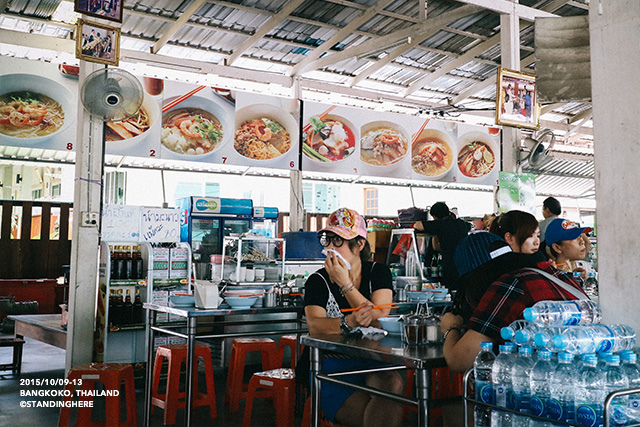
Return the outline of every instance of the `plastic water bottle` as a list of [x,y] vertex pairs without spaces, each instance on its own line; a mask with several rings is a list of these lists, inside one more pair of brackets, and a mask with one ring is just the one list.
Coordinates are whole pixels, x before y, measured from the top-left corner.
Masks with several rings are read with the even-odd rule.
[[487,403],[492,404],[494,403],[494,396],[492,382],[492,374],[493,364],[497,356],[493,352],[493,342],[483,342],[481,345],[481,350],[476,357],[474,363],[474,374],[476,389],[476,400]]
[[556,335],[562,334],[567,327],[543,327],[539,332],[534,335],[534,345],[538,350],[543,349],[549,350],[554,353],[558,352],[558,349],[554,346],[553,340]]
[[502,338],[506,341],[515,341],[516,332],[522,329],[527,327],[530,323],[529,321],[523,319],[519,319],[514,321],[509,325],[502,328],[500,332]]
[[[476,400],[490,404],[494,404],[494,397],[492,381],[492,374],[493,364],[496,358],[492,350],[493,346],[493,342],[482,342],[481,349],[474,361],[475,395]],[[474,410],[474,427],[489,427],[491,422],[490,409],[477,404]]]
[[543,325],[536,323],[531,323],[523,328],[519,330],[515,333],[515,342],[519,345],[525,345],[533,347],[534,343],[534,338],[535,334],[541,331],[545,328]]
[[570,423],[574,421],[574,382],[576,374],[572,364],[574,358],[573,354],[563,352],[558,354],[558,364],[551,376],[551,383],[550,392],[551,398],[549,402],[548,409],[549,418]]
[[[512,368],[511,374],[513,391],[515,402],[515,410],[524,414],[528,414],[530,410],[531,388],[530,387],[530,374],[534,364],[532,357],[533,349],[528,346],[523,346],[519,348],[518,354]],[[513,427],[519,426],[528,427],[528,418],[520,416],[514,414],[513,419]]]
[[576,422],[581,425],[588,426],[602,426],[603,422],[603,404],[606,393],[604,389],[604,377],[603,372],[597,369],[597,356],[590,354],[583,359],[583,367],[579,373],[576,384],[575,391],[575,412]]
[[612,325],[595,324],[589,325],[569,327],[563,332],[554,337],[554,346],[560,350],[575,354],[579,354],[608,351],[615,352],[632,349],[636,341],[636,335],[632,328],[626,325],[618,324]]
[[589,272],[588,275],[587,279],[584,284],[583,287],[585,291],[586,294],[590,296],[595,296],[599,294],[599,288],[597,279],[596,272]]
[[[627,353],[620,352],[622,363],[621,367],[623,372],[627,378],[629,386],[629,388],[640,388],[640,370],[636,363],[637,358],[636,354],[631,351]],[[628,404],[627,409],[628,423],[633,424],[640,423],[640,393],[638,394],[633,394],[628,396]]]
[[584,282],[582,278],[582,274],[580,271],[576,271],[572,273],[573,279],[578,282],[583,289],[584,289]]
[[[552,353],[548,350],[544,349],[537,352],[538,359],[531,369],[530,378],[531,397],[530,398],[530,413],[537,416],[548,417],[548,408],[550,397],[550,385],[551,375],[555,370],[555,364],[551,361]],[[544,422],[532,419],[530,423],[530,427],[542,427],[548,425]]]
[[[620,366],[620,357],[617,355],[611,355],[607,360],[607,366],[605,372],[605,388],[606,394],[619,390],[629,388],[628,378],[624,374]],[[625,426],[628,421],[627,411],[628,405],[628,395],[625,395],[614,398],[611,402],[610,407],[610,426]]]
[[499,346],[499,352],[493,364],[492,373],[492,379],[495,396],[495,405],[510,409],[513,409],[512,388],[511,371],[516,357],[514,353],[516,346],[512,343],[508,343]]
[[559,326],[598,323],[602,317],[602,313],[598,304],[590,300],[573,300],[569,301],[540,301],[536,303],[531,307],[524,310],[523,313],[524,318],[529,321],[540,323],[546,326]]

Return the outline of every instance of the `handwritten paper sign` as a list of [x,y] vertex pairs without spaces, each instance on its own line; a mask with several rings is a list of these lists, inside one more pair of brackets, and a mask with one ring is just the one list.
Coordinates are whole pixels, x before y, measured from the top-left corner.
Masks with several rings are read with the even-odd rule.
[[180,242],[180,209],[148,208],[141,208],[140,223],[140,241],[155,242]]
[[136,242],[140,241],[140,213],[141,207],[137,206],[117,205],[106,205],[103,207],[102,220],[102,230],[101,232],[102,240],[114,242]]

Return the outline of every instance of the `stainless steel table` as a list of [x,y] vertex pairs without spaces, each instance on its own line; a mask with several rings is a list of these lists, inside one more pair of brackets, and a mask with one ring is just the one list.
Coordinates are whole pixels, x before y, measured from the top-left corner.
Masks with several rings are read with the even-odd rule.
[[[403,344],[399,335],[388,335],[380,340],[375,340],[346,335],[310,335],[301,337],[301,344],[310,347],[312,381],[311,382],[311,423],[314,427],[319,425],[319,403],[321,381],[331,382],[391,399],[406,404],[418,406],[418,426],[428,426],[428,401],[430,394],[431,368],[446,367],[441,345],[408,346]],[[399,370],[402,369],[415,369],[416,393],[416,399],[364,386],[356,385],[338,378],[347,374],[373,372],[381,370]],[[346,372],[334,372],[330,373],[322,371],[322,357],[327,352],[338,353],[352,357],[378,361],[387,366],[376,369]]]
[[[148,427],[150,423],[153,364],[154,333],[158,332],[180,337],[187,339],[186,383],[185,392],[185,426],[191,426],[191,407],[193,396],[193,380],[195,343],[195,339],[219,339],[248,336],[287,334],[295,333],[299,334],[307,331],[302,318],[304,311],[303,306],[294,306],[263,308],[233,309],[229,308],[205,309],[198,309],[193,306],[189,307],[170,307],[147,303],[143,305],[148,311],[147,334],[147,355],[144,422],[144,426]],[[246,332],[198,333],[198,327],[215,326],[252,325],[270,325],[274,325],[274,329]],[[296,321],[296,327],[288,329],[275,328],[276,325],[283,323],[280,319],[268,320],[254,320],[243,315],[264,314],[293,313],[297,314]],[[158,313],[167,313],[176,315],[184,318],[184,322],[160,324],[155,320]],[[221,316],[232,320],[226,321],[216,321],[207,323],[205,318]],[[234,316],[238,317],[239,321],[233,321]]]

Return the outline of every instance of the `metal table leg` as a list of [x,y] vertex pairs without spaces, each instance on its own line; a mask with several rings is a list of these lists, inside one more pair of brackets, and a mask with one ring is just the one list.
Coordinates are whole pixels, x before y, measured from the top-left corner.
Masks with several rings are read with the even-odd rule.
[[154,332],[151,326],[155,326],[156,318],[156,311],[147,309],[147,355],[146,359],[147,363],[146,369],[145,390],[144,419],[144,427],[149,427],[151,408],[153,372],[153,360],[154,338]]
[[315,347],[310,347],[310,364],[312,377],[311,390],[311,426],[318,427],[320,424],[319,410],[321,381],[316,377],[321,367],[321,362],[320,349]]
[[431,371],[427,368],[415,369],[416,391],[416,396],[418,400],[418,425],[421,426],[427,427],[429,423],[428,410],[428,401],[430,393],[430,377]]
[[188,317],[187,324],[187,349],[186,372],[185,401],[185,426],[190,427],[191,425],[191,413],[193,397],[193,382],[195,354],[195,340],[197,320],[195,317]]

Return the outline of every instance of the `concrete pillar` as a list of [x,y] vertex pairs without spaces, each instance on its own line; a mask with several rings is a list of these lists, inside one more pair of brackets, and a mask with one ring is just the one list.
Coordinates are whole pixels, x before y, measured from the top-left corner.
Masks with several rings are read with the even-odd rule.
[[638,113],[640,102],[640,57],[637,53],[640,36],[640,3],[636,0],[591,0],[589,14],[595,158],[595,177],[597,204],[596,220],[600,299],[606,323],[626,323],[640,333],[640,313],[637,308],[640,297],[640,264],[637,259],[640,249],[638,214],[640,210],[640,199],[638,195],[640,148],[638,141]]
[[[99,235],[99,226],[101,207],[103,175],[103,121],[88,114],[78,98],[78,113],[77,136],[75,144],[76,158],[70,280],[69,299],[69,314],[67,332],[66,360],[65,367],[67,371],[74,366],[92,361],[93,351],[98,265]],[[81,61],[80,70],[80,86],[90,73],[105,66]]]

